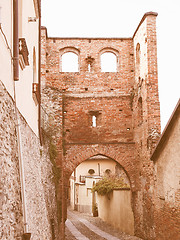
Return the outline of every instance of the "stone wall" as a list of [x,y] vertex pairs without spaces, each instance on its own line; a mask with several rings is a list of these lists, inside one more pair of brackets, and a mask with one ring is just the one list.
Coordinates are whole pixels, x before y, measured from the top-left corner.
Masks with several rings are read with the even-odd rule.
[[[42,240],[58,239],[57,211],[55,191],[55,186],[53,181],[52,164],[49,159],[48,150],[41,146],[39,140],[20,113],[18,112],[20,130],[20,134],[22,158],[24,166],[26,206],[27,216],[27,222],[28,232],[30,232],[33,240],[44,239]],[[23,232],[23,221],[22,198],[20,176],[20,171],[18,153],[18,145],[17,140],[15,106],[13,100],[8,93],[2,83],[0,83],[0,109],[1,113],[0,130],[1,145],[0,154],[1,159],[0,164],[1,174],[0,197],[0,220],[1,218],[0,232],[2,240],[21,239]]]
[[0,81],[0,146],[0,183],[0,239],[4,240],[17,239],[22,235],[23,231],[22,205],[21,197],[21,193],[19,171],[19,164],[17,150],[17,145],[15,121],[14,105],[13,101]]

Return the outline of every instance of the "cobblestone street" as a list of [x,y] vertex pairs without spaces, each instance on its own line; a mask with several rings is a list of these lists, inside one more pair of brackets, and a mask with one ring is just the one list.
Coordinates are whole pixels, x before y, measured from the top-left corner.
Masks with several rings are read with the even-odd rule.
[[80,212],[68,210],[68,218],[66,222],[66,240],[76,240],[74,239],[83,240],[105,240],[103,239],[112,240],[136,240],[141,239],[134,236],[130,236],[124,233],[120,232],[104,222],[99,218],[97,217],[92,217],[91,215],[83,213],[78,213]]

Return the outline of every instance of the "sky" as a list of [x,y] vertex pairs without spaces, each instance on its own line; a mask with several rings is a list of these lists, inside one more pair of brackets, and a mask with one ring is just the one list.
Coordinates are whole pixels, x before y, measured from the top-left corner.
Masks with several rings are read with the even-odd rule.
[[127,37],[132,37],[140,21],[145,13],[151,11],[158,13],[157,22],[157,33],[158,69],[159,94],[161,114],[161,130],[163,130],[173,111],[180,97],[180,14],[180,0],[99,0],[42,0],[42,25],[47,27],[48,35],[50,37],[116,37],[120,38]]

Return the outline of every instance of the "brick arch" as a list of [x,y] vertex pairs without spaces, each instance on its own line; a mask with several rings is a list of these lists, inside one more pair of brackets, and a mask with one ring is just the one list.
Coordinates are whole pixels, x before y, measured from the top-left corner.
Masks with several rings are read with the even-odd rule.
[[[133,161],[134,157],[132,154],[130,157],[130,154],[128,150],[130,147],[134,148],[134,144],[130,144],[131,146],[128,145],[124,148],[124,143],[123,146],[110,146],[112,145],[106,146],[102,145],[82,146],[77,146],[77,145],[69,147],[66,152],[65,162],[64,167],[64,169],[66,173],[66,177],[68,180],[71,174],[77,166],[89,158],[99,154],[103,155],[117,162],[122,166],[126,173],[130,181],[132,191],[136,191],[138,187],[138,176],[137,178],[138,173],[137,169],[138,167],[133,163],[136,161]],[[128,149],[126,150],[124,149],[126,148]]]
[[67,47],[66,47],[59,49],[60,55],[64,55],[63,54],[68,52],[72,52],[78,55],[80,54],[80,50],[74,47],[70,46],[69,46]]

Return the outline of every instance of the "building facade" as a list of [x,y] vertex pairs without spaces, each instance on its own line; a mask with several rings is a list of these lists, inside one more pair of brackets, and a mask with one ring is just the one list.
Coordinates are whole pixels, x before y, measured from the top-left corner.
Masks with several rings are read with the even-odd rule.
[[52,164],[47,150],[41,146],[39,132],[40,128],[40,96],[39,92],[40,76],[40,15],[40,1],[36,0],[16,0],[10,1],[2,0],[0,3],[0,105],[0,176],[1,180],[0,185],[0,239],[4,240],[19,239],[32,239],[36,240],[41,239],[58,239],[57,214],[57,208],[55,192],[55,186],[53,181]]

